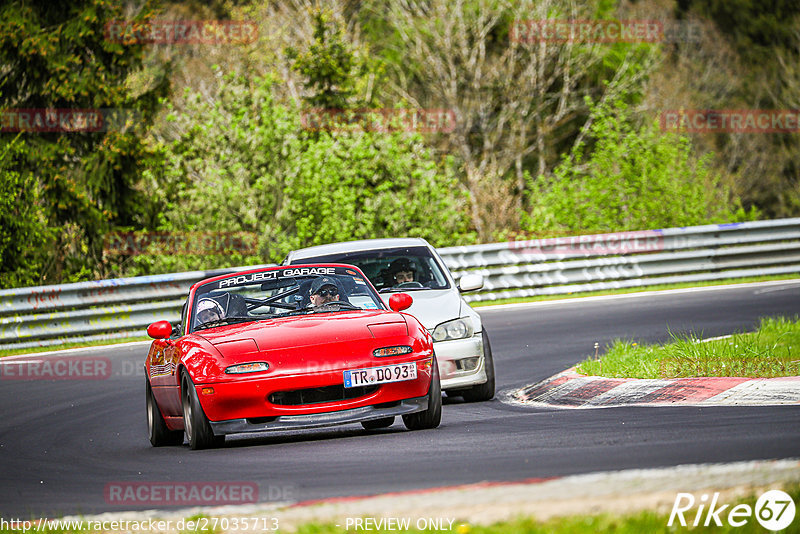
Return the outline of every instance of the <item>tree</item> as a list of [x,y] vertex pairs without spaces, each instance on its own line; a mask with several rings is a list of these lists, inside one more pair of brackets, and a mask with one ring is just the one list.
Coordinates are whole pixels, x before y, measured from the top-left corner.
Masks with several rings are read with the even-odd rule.
[[439,139],[442,150],[457,157],[463,171],[463,180],[470,193],[471,220],[482,241],[491,240],[506,230],[518,227],[519,214],[524,206],[526,183],[523,170],[531,164],[536,175],[548,170],[560,151],[560,143],[578,137],[588,115],[583,97],[589,95],[598,100],[612,100],[622,94],[631,94],[648,72],[655,49],[647,45],[612,45],[594,43],[556,42],[515,37],[514,28],[529,21],[552,19],[590,19],[608,14],[593,12],[594,6],[580,7],[568,0],[555,0],[514,2],[503,0],[391,0],[388,16],[396,37],[388,45],[401,48],[390,55],[399,60],[390,70],[397,94],[417,107],[445,108],[456,112],[456,129]]
[[346,40],[341,22],[330,13],[317,9],[312,14],[314,32],[312,42],[307,51],[300,53],[293,47],[287,47],[287,55],[292,62],[292,68],[305,79],[305,86],[308,93],[303,99],[310,107],[332,110],[339,110],[370,106],[374,104],[374,94],[371,90],[379,74],[379,66],[376,61],[372,60],[366,50],[360,49]]
[[[792,0],[773,0],[769,2],[753,0],[719,1],[677,0],[678,13],[682,17],[691,18],[703,22],[702,41],[678,48],[671,57],[664,87],[681,98],[680,107],[699,109],[733,109],[788,110],[797,109],[800,97],[797,66],[800,60],[800,3]],[[800,146],[800,139],[795,132],[754,134],[733,132],[724,135],[699,133],[692,136],[695,146],[715,152],[713,164],[720,172],[728,174],[744,205],[754,207],[770,218],[797,216],[800,211],[800,167],[797,156]]]
[[538,235],[596,233],[662,228],[744,220],[747,216],[737,201],[709,169],[709,157],[694,158],[690,139],[686,136],[660,132],[656,122],[636,126],[626,105],[621,101],[592,106],[592,125],[588,136],[594,147],[588,155],[585,143],[578,143],[554,170],[551,176],[539,175],[532,183],[532,201],[534,205],[526,222],[529,231]]
[[45,268],[48,261],[47,252],[53,241],[53,230],[47,226],[46,210],[39,196],[40,187],[32,172],[21,174],[15,170],[14,158],[25,152],[24,143],[16,138],[0,149],[0,288],[9,288],[34,285],[39,281],[39,275]]
[[291,249],[336,241],[406,235],[423,237],[438,245],[469,241],[461,196],[453,173],[451,161],[437,160],[418,135],[404,132],[308,131],[302,126],[299,110],[276,102],[274,78],[249,78],[233,73],[223,76],[216,99],[212,102],[193,92],[182,106],[187,112],[174,116],[185,133],[176,141],[162,145],[169,163],[165,180],[175,185],[176,193],[168,205],[159,230],[174,232],[251,232],[260,238],[257,254],[136,256],[126,264],[127,273],[135,274],[271,262],[279,262]]
[[[152,155],[143,142],[144,133],[167,88],[166,81],[133,89],[126,83],[130,75],[141,68],[143,45],[122,43],[106,37],[106,23],[127,18],[124,4],[102,0],[79,0],[63,4],[42,0],[28,1],[14,0],[0,6],[0,64],[4,75],[0,80],[1,106],[8,114],[18,110],[89,110],[104,117],[97,131],[25,131],[21,150],[13,160],[9,172],[24,179],[33,173],[38,178],[34,183],[45,208],[48,227],[58,230],[55,245],[47,251],[52,259],[34,277],[41,283],[55,283],[95,277],[103,274],[102,255],[103,235],[112,227],[148,226],[157,210],[148,192],[139,188],[140,175]],[[132,20],[143,23],[151,19],[155,13],[154,2],[147,0]],[[8,144],[13,133],[0,134],[0,145]],[[123,117],[121,122],[108,125],[110,116]]]

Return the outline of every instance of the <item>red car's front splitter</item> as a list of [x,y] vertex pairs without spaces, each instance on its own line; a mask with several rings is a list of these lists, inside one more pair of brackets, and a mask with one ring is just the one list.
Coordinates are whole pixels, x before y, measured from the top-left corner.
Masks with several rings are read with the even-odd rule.
[[373,420],[387,417],[404,415],[426,410],[428,406],[428,395],[380,405],[367,406],[331,412],[299,415],[284,415],[272,417],[253,419],[235,419],[210,423],[214,434],[219,435],[277,430],[291,430],[322,427]]

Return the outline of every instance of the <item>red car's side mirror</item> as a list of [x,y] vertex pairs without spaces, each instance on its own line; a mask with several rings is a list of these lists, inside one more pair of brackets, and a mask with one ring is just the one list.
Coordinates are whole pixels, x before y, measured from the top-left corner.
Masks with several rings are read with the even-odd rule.
[[412,305],[413,301],[412,297],[405,293],[396,293],[391,296],[389,300],[389,307],[393,310],[397,312],[404,310],[408,308]]
[[155,339],[165,339],[170,337],[172,333],[172,328],[171,324],[167,321],[159,321],[150,325],[147,329],[147,334],[151,337]]

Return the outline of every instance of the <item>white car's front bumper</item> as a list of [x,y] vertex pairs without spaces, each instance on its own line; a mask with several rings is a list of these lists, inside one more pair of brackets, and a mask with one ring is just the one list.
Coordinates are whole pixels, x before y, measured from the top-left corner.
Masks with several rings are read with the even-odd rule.
[[437,342],[433,345],[437,360],[440,374],[441,386],[442,390],[468,387],[486,382],[487,378],[484,361],[484,350],[481,332],[477,332],[472,337],[464,339]]

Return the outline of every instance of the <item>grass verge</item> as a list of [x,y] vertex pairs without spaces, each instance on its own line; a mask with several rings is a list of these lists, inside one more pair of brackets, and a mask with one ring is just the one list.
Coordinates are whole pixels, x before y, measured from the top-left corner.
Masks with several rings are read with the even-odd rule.
[[496,305],[558,300],[595,296],[617,295],[635,293],[660,291],[674,289],[685,289],[699,287],[706,287],[722,285],[732,285],[759,282],[785,280],[798,280],[796,273],[787,275],[778,275],[717,280],[713,281],[675,284],[667,284],[595,291],[576,293],[569,293],[561,295],[546,295],[527,297],[501,299],[489,301],[471,302],[469,306],[476,307],[491,306]]
[[80,348],[96,346],[102,346],[113,345],[138,341],[151,341],[152,339],[147,336],[137,336],[133,337],[129,337],[116,339],[81,342],[66,343],[58,345],[38,347],[22,349],[10,349],[0,350],[0,357],[27,354],[34,354],[44,352],[63,350],[74,348]]
[[[578,515],[538,522],[535,518],[521,518],[510,521],[505,521],[486,526],[465,524],[456,522],[453,529],[446,531],[461,534],[594,534],[599,532],[623,534],[662,533],[673,533],[683,531],[705,531],[710,528],[703,525],[706,519],[706,510],[701,510],[701,516],[697,528],[692,525],[699,508],[695,507],[683,514],[688,527],[681,526],[676,517],[672,527],[668,526],[669,513],[660,513],[649,510],[619,516],[610,514]],[[712,532],[745,534],[766,532],[755,517],[757,496],[753,495],[738,501],[727,508],[718,516],[723,526],[716,526],[711,519],[710,526]],[[339,526],[328,524],[305,524],[297,530],[297,534],[340,534],[356,532]],[[727,513],[737,505],[747,505],[753,513],[744,525],[736,527],[727,523]],[[791,485],[783,490],[792,498],[795,503],[800,502],[800,485]],[[797,532],[800,519],[796,516],[794,521],[783,532]],[[409,533],[434,532],[434,530],[423,530],[411,529],[402,531]],[[396,530],[373,530],[379,533],[399,532]]]
[[640,345],[631,341],[617,340],[611,344],[601,359],[588,358],[577,366],[577,371],[582,374],[615,378],[642,378],[646,379],[696,377],[743,377],[766,378],[790,376],[800,376],[800,319],[779,318],[763,318],[758,329],[752,333],[739,333],[721,339],[702,341],[694,335],[673,336],[673,342],[663,345]]

